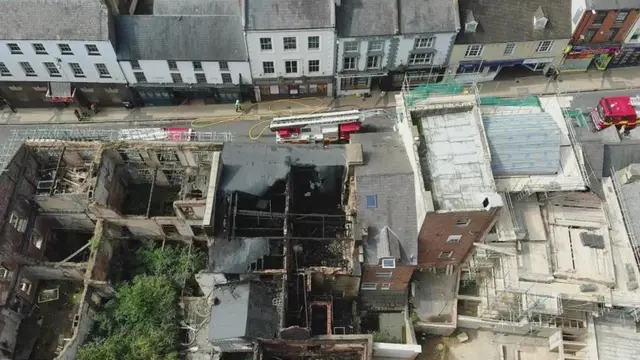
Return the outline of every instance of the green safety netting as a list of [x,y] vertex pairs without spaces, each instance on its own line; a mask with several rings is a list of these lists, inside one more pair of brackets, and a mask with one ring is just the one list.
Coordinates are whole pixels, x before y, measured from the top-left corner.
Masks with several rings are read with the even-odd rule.
[[527,107],[525,106],[534,107],[541,107],[538,97],[530,95],[522,98],[505,98],[490,96],[480,97],[480,105],[489,106],[500,106],[511,107],[509,106],[518,107]]
[[571,109],[565,109],[567,110],[563,110],[564,114],[564,116],[573,119],[575,123],[576,123],[581,127],[588,127],[587,121],[582,111],[581,110]]
[[420,85],[416,87],[411,89],[409,94],[406,98],[409,105],[415,105],[415,101],[427,99],[430,95],[434,94],[445,95],[455,95],[462,94],[465,90],[464,84],[456,83],[442,83],[438,84],[428,84]]

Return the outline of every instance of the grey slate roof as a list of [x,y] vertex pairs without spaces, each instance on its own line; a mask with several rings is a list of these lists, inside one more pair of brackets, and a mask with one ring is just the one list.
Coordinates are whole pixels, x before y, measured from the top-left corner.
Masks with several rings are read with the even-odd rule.
[[153,0],[153,15],[223,15],[242,16],[241,2],[237,0]]
[[[560,157],[561,135],[560,129],[548,112],[517,115],[495,115],[483,116],[485,131],[491,154],[492,161],[491,165],[494,176],[541,175],[548,175],[557,173],[560,168]],[[513,126],[514,122],[518,124],[517,128]]]
[[209,271],[214,273],[235,274],[246,274],[251,272],[250,269],[251,264],[269,254],[269,240],[262,238],[236,238],[231,240],[223,239],[216,240],[212,246],[209,246]]
[[247,61],[247,55],[240,16],[169,16],[133,15],[131,16],[119,16],[116,20],[117,54],[119,60],[166,60],[189,61]]
[[398,25],[398,11],[397,0],[342,0],[341,5],[336,7],[336,24],[338,37],[380,36],[385,35],[394,35]]
[[0,36],[1,40],[71,40],[104,41],[109,40],[109,23],[110,19],[108,9],[97,0],[0,0],[0,22],[2,29]]
[[586,0],[586,9],[603,10],[629,9],[640,9],[640,0]]
[[[456,44],[482,44],[515,42],[560,39],[569,39],[572,33],[571,24],[571,0],[529,0],[525,1],[515,0],[494,0],[488,1],[466,0],[459,0],[459,6],[463,21],[461,25],[462,29],[456,39]],[[544,30],[533,30],[534,15],[540,6],[549,22]],[[464,19],[468,10],[471,10],[478,25],[476,32],[464,32]]]
[[400,33],[405,34],[430,33],[441,32],[455,32],[459,24],[459,15],[457,5],[457,1],[449,0],[398,0],[400,9]]
[[[363,149],[364,165],[355,166],[355,177],[357,193],[358,228],[367,227],[369,231],[368,239],[364,239],[365,261],[370,264],[377,264],[381,255],[398,256],[399,263],[408,264],[417,264],[417,227],[414,176],[404,147],[397,134],[393,132],[387,133],[365,133],[352,135],[351,142],[362,144]],[[366,195],[375,195],[377,199],[377,208],[367,208]],[[391,231],[383,232],[386,225]],[[399,246],[399,251],[395,249]]]
[[246,25],[247,30],[283,30],[310,29],[333,28],[332,19],[332,13],[334,10],[334,0],[245,0],[247,18]]
[[216,341],[235,338],[264,339],[274,339],[279,330],[280,318],[280,311],[274,304],[274,300],[281,297],[281,291],[268,283],[250,282],[241,284],[234,284],[218,287],[213,292],[214,305],[212,305],[211,318],[209,325],[209,341]]

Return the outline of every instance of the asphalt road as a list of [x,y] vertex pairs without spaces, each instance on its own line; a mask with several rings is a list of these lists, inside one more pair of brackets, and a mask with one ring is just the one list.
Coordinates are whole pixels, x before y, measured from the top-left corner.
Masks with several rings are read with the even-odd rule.
[[566,94],[566,96],[572,96],[573,98],[571,105],[572,108],[581,109],[587,112],[593,109],[601,98],[607,96],[635,96],[640,95],[640,89],[636,89],[634,90],[603,91],[595,92],[590,92],[570,94]]

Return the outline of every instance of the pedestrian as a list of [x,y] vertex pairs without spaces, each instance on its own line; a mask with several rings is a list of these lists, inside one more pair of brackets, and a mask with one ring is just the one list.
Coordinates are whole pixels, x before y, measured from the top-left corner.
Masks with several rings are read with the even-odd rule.
[[78,109],[74,109],[74,114],[79,121],[82,120],[80,113]]
[[238,98],[235,103],[235,110],[236,112],[240,112],[244,110],[241,108],[240,101]]

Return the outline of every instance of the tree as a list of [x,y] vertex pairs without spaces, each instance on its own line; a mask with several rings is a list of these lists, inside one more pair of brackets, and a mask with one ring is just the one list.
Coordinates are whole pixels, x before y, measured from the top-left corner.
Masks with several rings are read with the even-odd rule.
[[177,303],[178,291],[171,279],[161,276],[137,276],[131,284],[125,284],[120,287],[116,296],[108,301],[102,310],[98,313],[90,341],[79,349],[77,359],[82,360],[118,360],[122,359],[137,360],[177,360],[179,339]]
[[177,245],[167,245],[163,247],[158,246],[156,242],[152,242],[144,245],[136,251],[135,258],[135,273],[156,276],[163,276],[171,279],[178,288],[182,288],[187,280],[191,278],[195,273],[203,269],[206,265],[206,256],[200,249]]

